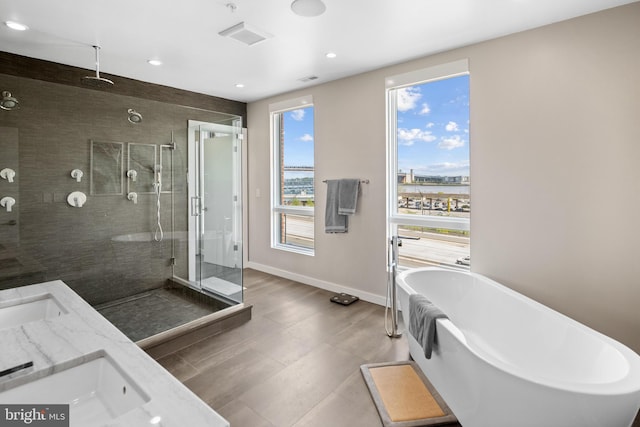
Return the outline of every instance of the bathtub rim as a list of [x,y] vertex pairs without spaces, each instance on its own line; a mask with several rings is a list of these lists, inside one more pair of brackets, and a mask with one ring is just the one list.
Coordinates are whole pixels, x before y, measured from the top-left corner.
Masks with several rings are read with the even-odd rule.
[[[506,292],[511,296],[521,299],[528,303],[540,306],[552,315],[556,316],[582,330],[593,334],[599,339],[611,346],[621,354],[628,366],[627,374],[617,380],[597,383],[560,380],[538,375],[528,375],[521,370],[515,369],[511,366],[494,359],[489,359],[468,345],[464,334],[450,319],[437,319],[436,321],[460,342],[467,351],[471,353],[481,361],[493,368],[523,380],[554,389],[560,389],[584,394],[614,396],[621,395],[640,394],[640,356],[624,344],[545,305],[487,277],[478,273],[435,267],[420,267],[404,270],[395,277],[399,288],[408,295],[419,293],[406,282],[407,276],[423,272],[436,271],[469,276],[476,279],[488,282],[489,286],[495,286]],[[410,335],[407,328],[406,333]]]

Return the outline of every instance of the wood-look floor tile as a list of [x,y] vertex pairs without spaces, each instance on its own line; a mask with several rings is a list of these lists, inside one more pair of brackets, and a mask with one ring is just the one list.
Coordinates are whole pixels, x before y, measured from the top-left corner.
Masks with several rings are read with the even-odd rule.
[[373,312],[358,322],[352,324],[330,339],[329,343],[337,347],[354,354],[370,362],[376,360],[378,355],[390,353],[396,344],[393,339],[387,337],[384,327],[384,316],[377,312]]
[[384,332],[384,308],[364,301],[359,301],[349,306],[342,306],[328,301],[333,293],[253,270],[246,270],[244,278],[246,288],[245,301],[253,306],[253,319],[241,326],[193,344],[159,360],[164,366],[230,422],[233,427],[315,427],[379,427],[381,422],[359,369],[361,364],[409,359],[406,336],[399,339],[389,339]]
[[355,395],[360,400],[367,402],[371,401],[372,402],[369,390],[365,382],[360,369],[357,369],[336,388],[335,393],[346,398],[354,398]]
[[203,371],[183,383],[215,410],[234,400],[236,396],[251,388],[256,384],[265,381],[283,369],[285,365],[251,349],[247,349],[231,359]]
[[239,398],[257,413],[277,426],[291,426],[326,397],[356,369],[362,364],[362,360],[342,350],[324,344],[315,350],[265,381],[256,385]]
[[156,361],[180,381],[183,382],[197,374],[198,370],[192,365],[176,354],[171,354],[158,359]]
[[294,424],[294,427],[376,427],[383,426],[379,416],[371,402],[366,402],[345,397],[332,392],[331,394],[307,413],[304,417]]
[[220,408],[217,412],[222,416],[234,427],[276,427],[260,416],[242,402],[238,400],[234,400]]
[[290,326],[316,313],[320,310],[317,305],[309,304],[306,305],[302,304],[297,300],[293,300],[280,305],[276,308],[264,314],[263,317],[268,318],[283,326]]
[[327,343],[333,340],[333,337],[341,332],[345,329],[350,326],[350,323],[336,316],[330,316],[324,313],[314,313],[314,314],[286,328],[287,332],[302,339],[310,340],[316,343]]
[[246,344],[258,352],[260,352],[286,365],[290,365],[306,355],[315,349],[317,345],[314,341],[308,338],[301,338],[284,331],[278,331],[274,333],[252,340]]
[[271,320],[260,317],[255,318],[244,324],[235,328],[229,332],[216,335],[197,342],[186,348],[179,350],[176,354],[195,366],[204,359],[209,358],[217,353],[226,349],[230,346],[235,345],[252,338],[265,335],[280,328],[277,324]]
[[363,377],[359,368],[351,373],[328,397],[315,407],[298,422],[295,427],[327,426],[340,427],[376,427],[382,425],[381,421]]

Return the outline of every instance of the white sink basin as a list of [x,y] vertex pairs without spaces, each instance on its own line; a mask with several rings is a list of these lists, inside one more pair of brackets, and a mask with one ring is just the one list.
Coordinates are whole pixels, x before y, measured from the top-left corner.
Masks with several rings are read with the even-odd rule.
[[140,406],[149,401],[149,397],[103,350],[88,356],[91,360],[83,362],[72,363],[73,366],[49,376],[31,381],[0,393],[0,403],[5,404],[70,404],[70,426],[87,427],[104,425],[135,408]]
[[0,306],[0,329],[4,329],[22,325],[23,324],[40,320],[54,318],[68,313],[57,300],[50,294],[44,294],[38,296],[26,298],[20,300],[7,302],[5,306]]

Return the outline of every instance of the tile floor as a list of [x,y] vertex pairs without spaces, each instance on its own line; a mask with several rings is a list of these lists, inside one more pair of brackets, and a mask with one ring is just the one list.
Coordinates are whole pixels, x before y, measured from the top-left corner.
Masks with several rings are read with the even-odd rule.
[[[245,270],[246,302],[253,305],[253,319],[244,325],[196,343],[158,360],[167,369],[229,421],[233,427],[381,427],[381,422],[359,370],[360,364],[409,359],[406,338],[389,339],[384,332],[384,308],[360,300],[348,307],[329,302],[332,293],[285,279],[252,270]],[[640,427],[640,413],[632,426]]]
[[100,313],[123,332],[128,338],[135,342],[176,327],[228,307],[228,305],[213,299],[209,299],[190,297],[184,290],[171,288],[158,288],[129,297],[107,303],[94,307]]
[[158,360],[167,369],[229,421],[233,427],[312,427],[376,427],[382,425],[359,370],[360,364],[409,359],[408,347],[405,338],[389,339],[384,332],[384,308],[361,300],[347,307],[328,301],[333,293],[252,270],[245,270],[245,301],[253,306],[253,317],[248,323],[219,335],[201,341]]

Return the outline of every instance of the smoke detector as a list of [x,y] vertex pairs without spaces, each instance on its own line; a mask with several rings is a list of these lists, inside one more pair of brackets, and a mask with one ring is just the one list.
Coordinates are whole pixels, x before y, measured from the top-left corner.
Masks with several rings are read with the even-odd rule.
[[256,29],[256,28],[248,26],[245,22],[241,22],[220,32],[218,35],[232,38],[245,44],[250,46],[265,40],[272,36],[267,33]]

